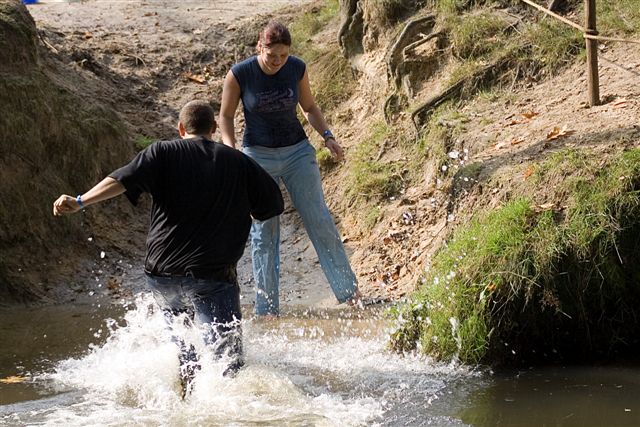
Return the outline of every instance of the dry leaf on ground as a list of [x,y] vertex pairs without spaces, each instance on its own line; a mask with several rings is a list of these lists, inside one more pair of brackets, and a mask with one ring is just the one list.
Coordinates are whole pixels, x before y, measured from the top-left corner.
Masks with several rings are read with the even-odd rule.
[[556,126],[546,135],[547,140],[554,140],[559,138],[569,136],[571,135],[576,131],[572,130],[568,130],[565,125],[561,128]]
[[185,78],[191,81],[201,84],[205,83],[206,80],[204,76],[200,75],[193,74],[193,73],[188,72],[184,74],[184,76]]
[[499,142],[494,145],[494,149],[500,149],[504,148],[509,144],[503,141],[501,142]]
[[[509,126],[526,123],[530,122],[532,118],[536,117],[540,113],[530,110],[532,111],[524,112],[526,113],[522,113],[519,115],[523,118],[521,119],[513,119],[509,122],[505,125]],[[507,117],[510,118],[514,116],[512,116]]]
[[529,121],[527,120],[514,119],[507,123],[506,126],[510,126],[525,123]]
[[531,176],[534,173],[535,169],[531,164],[525,171],[524,174],[524,178],[525,180]]
[[615,108],[626,108],[627,104],[627,102],[626,98],[617,98],[610,104]]

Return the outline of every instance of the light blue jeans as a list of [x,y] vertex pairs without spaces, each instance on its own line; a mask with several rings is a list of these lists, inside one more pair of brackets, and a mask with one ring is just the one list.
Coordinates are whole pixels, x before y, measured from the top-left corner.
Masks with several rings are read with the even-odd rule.
[[[314,147],[306,139],[294,145],[278,148],[271,148],[259,146],[244,147],[243,152],[260,164],[278,183],[283,182],[295,207],[302,219],[306,230],[318,256],[323,271],[338,301],[342,303],[350,299],[357,289],[357,280],[352,270],[339,234],[325,201]],[[255,311],[257,315],[279,314],[279,255],[280,233],[279,216],[265,221],[253,221],[251,232],[253,271],[257,287]]]

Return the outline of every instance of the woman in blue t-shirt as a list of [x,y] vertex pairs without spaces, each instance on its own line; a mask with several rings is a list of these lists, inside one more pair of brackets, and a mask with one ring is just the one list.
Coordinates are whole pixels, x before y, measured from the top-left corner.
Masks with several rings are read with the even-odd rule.
[[[296,114],[298,103],[312,127],[323,137],[326,146],[336,160],[343,160],[343,150],[331,132],[311,92],[306,65],[301,59],[290,55],[291,37],[287,28],[281,23],[272,21],[261,31],[257,46],[258,54],[233,66],[225,78],[220,115],[220,126],[223,142],[232,147],[236,146],[234,116],[240,100],[242,100],[245,123],[243,139],[243,152],[259,163],[278,182],[283,181],[295,207],[299,213],[320,260],[320,264],[338,301],[354,303],[359,301],[360,296],[355,275],[351,268],[339,234],[325,202],[315,152]],[[264,221],[254,221],[251,232],[253,271],[257,286],[256,315],[277,315],[279,311],[279,217]]]

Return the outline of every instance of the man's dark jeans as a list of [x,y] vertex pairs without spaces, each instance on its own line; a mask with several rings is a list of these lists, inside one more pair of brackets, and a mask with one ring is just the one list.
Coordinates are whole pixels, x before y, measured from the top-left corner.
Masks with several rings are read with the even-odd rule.
[[[238,371],[244,364],[242,345],[240,292],[237,282],[232,283],[208,279],[200,279],[191,277],[173,276],[166,277],[147,274],[147,281],[157,303],[164,312],[170,325],[175,316],[186,313],[189,321],[203,328],[205,343],[211,347],[215,355],[229,357],[231,361],[223,375],[233,374]],[[183,394],[188,394],[196,370],[200,369],[198,358],[193,345],[188,348],[180,337],[173,337],[180,349],[181,378],[183,382]]]

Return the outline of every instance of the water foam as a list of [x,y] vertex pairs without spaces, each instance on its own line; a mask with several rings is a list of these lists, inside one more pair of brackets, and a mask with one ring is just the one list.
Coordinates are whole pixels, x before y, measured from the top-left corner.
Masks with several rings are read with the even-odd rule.
[[92,346],[85,356],[61,361],[53,372],[41,375],[38,380],[55,388],[60,398],[34,409],[13,415],[13,419],[27,424],[76,426],[85,425],[192,425],[223,426],[276,425],[352,426],[382,424],[386,412],[401,404],[407,397],[427,404],[461,368],[436,365],[424,358],[413,355],[400,356],[386,351],[386,336],[341,319],[321,318],[303,320],[288,318],[269,324],[249,320],[243,322],[246,365],[235,378],[222,377],[225,361],[216,361],[201,341],[198,330],[186,329],[177,321],[173,331],[196,346],[201,358],[202,369],[197,373],[192,394],[185,400],[181,400],[178,370],[178,352],[162,314],[154,309],[151,296],[141,295],[135,300],[135,307],[126,313],[123,322],[108,321],[109,336],[104,344]]

